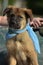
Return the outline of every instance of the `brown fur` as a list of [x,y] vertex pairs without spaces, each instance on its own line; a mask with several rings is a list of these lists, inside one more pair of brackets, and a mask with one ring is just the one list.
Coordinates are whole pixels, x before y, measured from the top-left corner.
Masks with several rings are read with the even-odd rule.
[[[7,41],[6,45],[8,52],[8,60],[7,58],[9,65],[38,65],[37,56],[37,55],[34,49],[33,43],[30,37],[31,36],[29,36],[27,31],[26,31],[22,33],[17,35],[14,37],[8,40]],[[23,29],[26,25],[27,21],[26,23],[26,16],[24,12],[25,12],[29,15],[27,16],[30,16],[31,21],[32,19],[32,17],[31,10],[27,9],[21,9],[23,8],[19,9],[21,8],[16,8],[12,6],[8,7],[4,12],[4,16],[5,14],[9,15],[7,14],[11,12],[8,10],[12,9],[13,15],[14,13],[17,17],[19,15],[23,17],[21,21],[20,22],[20,29]],[[9,19],[10,17],[8,15],[8,22],[9,24]],[[14,27],[11,27],[12,28],[14,29],[16,27],[12,26]],[[8,27],[10,28],[10,26]],[[12,34],[12,33],[11,32],[11,34]]]

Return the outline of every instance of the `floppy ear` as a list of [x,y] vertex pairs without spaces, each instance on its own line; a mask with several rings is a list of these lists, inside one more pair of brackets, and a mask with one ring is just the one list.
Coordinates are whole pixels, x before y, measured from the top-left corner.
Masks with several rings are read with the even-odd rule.
[[33,18],[32,10],[31,9],[27,9],[25,8],[23,9],[27,18],[30,18],[31,22]]
[[12,9],[13,8],[6,8],[3,12],[3,16],[6,15],[8,16],[10,13]]
[[17,7],[9,5],[3,12],[3,16],[7,14],[8,16],[14,7],[15,8]]

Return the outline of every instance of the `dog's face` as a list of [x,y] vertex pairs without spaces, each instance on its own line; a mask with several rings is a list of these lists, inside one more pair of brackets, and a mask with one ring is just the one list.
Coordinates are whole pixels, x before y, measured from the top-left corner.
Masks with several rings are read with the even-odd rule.
[[[26,9],[23,9],[23,8],[16,8],[16,7],[13,7],[11,6],[11,7],[9,7],[4,10],[4,15],[7,15],[8,23],[10,28],[13,28],[13,29],[23,29],[26,25],[27,24],[27,21],[29,17],[30,17],[31,20],[31,10],[28,10],[28,9],[26,10]],[[28,11],[27,10],[28,10]]]

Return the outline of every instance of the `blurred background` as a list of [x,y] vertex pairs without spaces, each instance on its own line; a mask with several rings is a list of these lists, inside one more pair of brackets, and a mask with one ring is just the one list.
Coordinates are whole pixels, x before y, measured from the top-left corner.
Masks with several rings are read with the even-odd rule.
[[[0,15],[2,15],[3,11],[8,5],[13,5],[18,7],[21,7],[24,8],[25,7],[25,8],[29,8],[32,9],[33,15],[36,16],[36,17],[39,16],[39,17],[43,17],[43,0],[0,0]],[[5,53],[3,52],[4,51],[6,50],[5,42],[6,42],[5,34],[6,35],[7,31],[8,31],[8,28],[2,26],[0,26],[0,65],[4,65],[3,59],[4,60]],[[38,61],[39,61],[39,65],[43,65],[43,36],[40,35],[39,33],[39,31],[34,32],[37,34],[40,43],[40,47],[41,47],[41,54],[38,54]],[[43,35],[43,29],[41,29],[41,31]],[[3,62],[3,63],[2,63]]]
[[0,15],[1,15],[3,10],[9,5],[14,5],[18,7],[26,7],[32,9],[32,10],[34,14],[43,15],[43,0],[0,0]]

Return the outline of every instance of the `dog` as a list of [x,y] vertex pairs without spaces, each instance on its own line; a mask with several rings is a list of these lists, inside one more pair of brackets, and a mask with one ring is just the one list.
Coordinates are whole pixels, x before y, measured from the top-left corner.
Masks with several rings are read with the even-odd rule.
[[[33,42],[29,35],[27,31],[24,32],[19,34],[18,34],[14,36],[13,37],[6,40],[6,45],[8,53],[7,51],[8,56],[7,54],[7,59],[8,65],[38,65],[37,54],[34,48]],[[28,22],[28,19],[29,17],[31,21],[33,17],[32,12],[30,9],[23,8],[19,8],[12,6],[10,6],[8,7],[4,10],[3,15],[6,15],[7,17],[9,27],[8,32],[10,34],[14,34],[15,31],[16,30],[21,30],[25,28]],[[13,29],[14,31],[12,31]]]

